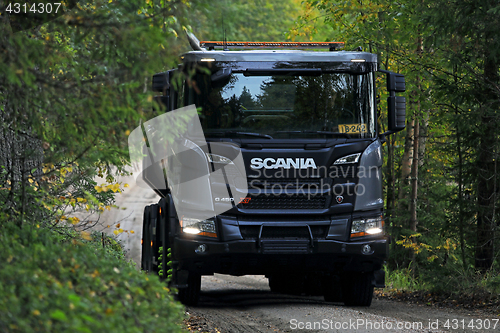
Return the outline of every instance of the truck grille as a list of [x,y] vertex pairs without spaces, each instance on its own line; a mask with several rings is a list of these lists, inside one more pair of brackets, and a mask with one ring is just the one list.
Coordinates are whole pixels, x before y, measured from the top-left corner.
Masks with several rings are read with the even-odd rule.
[[238,208],[245,209],[324,209],[330,204],[331,196],[319,194],[295,194],[291,195],[283,194],[261,194],[257,195],[249,195],[250,200],[247,202],[238,204]]
[[[310,236],[308,228],[304,226],[296,227],[284,227],[268,226],[264,226],[262,230],[261,239],[283,239],[287,238],[304,239],[310,239]],[[257,239],[259,235],[260,229],[260,225],[247,225],[245,226],[240,226],[240,230],[241,234],[244,239]],[[328,231],[329,225],[310,225],[311,232],[313,236],[313,239],[325,239]]]
[[273,240],[271,241],[263,241],[261,245],[263,254],[306,254],[310,252],[309,240],[297,240],[293,241],[283,240]]

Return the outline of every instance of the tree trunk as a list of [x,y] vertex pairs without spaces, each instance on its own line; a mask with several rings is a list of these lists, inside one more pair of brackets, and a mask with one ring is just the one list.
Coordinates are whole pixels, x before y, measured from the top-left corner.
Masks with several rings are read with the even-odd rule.
[[482,108],[480,140],[480,144],[477,163],[478,171],[478,184],[477,193],[478,199],[477,228],[475,262],[475,267],[484,273],[491,268],[494,257],[494,242],[496,225],[495,216],[495,209],[497,189],[496,160],[495,156],[496,152],[498,123],[497,115],[498,109],[498,97],[494,90],[493,84],[500,81],[498,77],[498,66],[489,54],[487,54],[484,69],[484,74],[486,86],[484,90]]
[[419,135],[418,137],[419,129],[419,120],[415,118],[414,136],[413,145],[414,157],[411,169],[411,185],[410,208],[410,218],[409,227],[411,231],[416,232],[417,230],[417,210],[418,188],[418,171],[419,165],[418,156],[417,152],[419,151]]
[[408,184],[408,179],[410,175],[411,171],[411,167],[413,158],[413,145],[414,127],[415,119],[413,116],[411,120],[407,120],[406,129],[406,133],[404,151],[401,164],[401,180],[399,185],[398,204],[398,211],[402,211],[406,209],[407,205],[406,199],[408,197],[404,187]]

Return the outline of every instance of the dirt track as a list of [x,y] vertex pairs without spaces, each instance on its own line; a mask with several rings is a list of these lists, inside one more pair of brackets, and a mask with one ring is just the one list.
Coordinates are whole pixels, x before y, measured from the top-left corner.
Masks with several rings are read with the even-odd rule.
[[[202,331],[225,332],[370,332],[496,332],[500,331],[499,316],[487,315],[470,311],[443,309],[385,300],[374,300],[372,306],[368,308],[347,307],[340,303],[325,303],[321,297],[284,295],[270,293],[266,277],[260,276],[233,277],[222,275],[202,277],[202,294],[199,306],[185,309],[191,316],[203,318]],[[134,233],[122,233],[118,237],[123,243],[127,251],[127,256],[139,265],[140,261],[140,243],[142,231],[142,218],[144,206],[157,202],[159,198],[153,191],[135,185],[132,176],[121,180],[131,185],[123,193],[116,196],[116,204],[125,209],[106,211],[100,218],[101,224],[106,232],[111,233],[118,222],[123,230],[133,230]],[[480,324],[486,325],[489,318],[490,330],[478,329]],[[439,326],[429,327],[430,324]],[[472,323],[475,329],[470,328]],[[447,322],[449,327],[444,327]]]

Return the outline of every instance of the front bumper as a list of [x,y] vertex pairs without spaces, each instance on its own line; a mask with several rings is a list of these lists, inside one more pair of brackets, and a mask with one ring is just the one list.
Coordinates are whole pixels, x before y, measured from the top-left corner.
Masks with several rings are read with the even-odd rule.
[[381,269],[388,253],[388,239],[381,239],[350,242],[331,240],[285,239],[238,240],[223,242],[210,240],[174,238],[173,251],[175,258],[173,258],[174,268],[179,271],[184,270],[205,275],[216,273],[236,275],[257,274],[269,275],[274,273],[287,271],[296,273],[303,272],[315,272],[332,273],[344,271],[373,271]]

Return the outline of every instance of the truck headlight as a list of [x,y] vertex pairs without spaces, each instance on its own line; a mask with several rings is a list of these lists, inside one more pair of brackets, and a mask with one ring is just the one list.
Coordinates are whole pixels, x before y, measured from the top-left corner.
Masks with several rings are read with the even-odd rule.
[[382,215],[377,217],[372,218],[368,218],[356,219],[352,221],[351,230],[351,238],[365,236],[381,234],[383,233],[384,221]]
[[361,153],[355,153],[357,154],[353,154],[342,157],[338,159],[333,163],[334,165],[349,164],[358,163]]
[[211,218],[203,220],[187,217],[183,217],[179,220],[182,232],[188,234],[205,236],[212,237],[217,237],[215,222],[215,218]]

